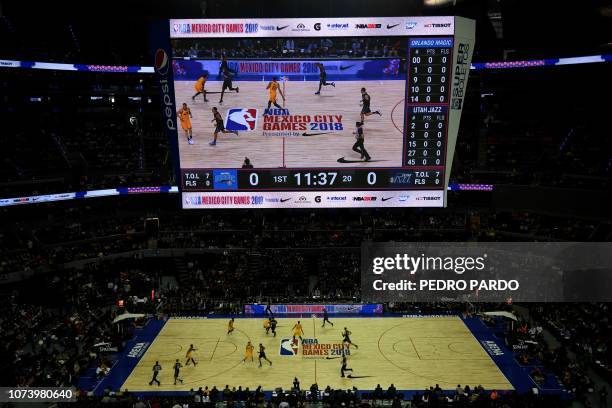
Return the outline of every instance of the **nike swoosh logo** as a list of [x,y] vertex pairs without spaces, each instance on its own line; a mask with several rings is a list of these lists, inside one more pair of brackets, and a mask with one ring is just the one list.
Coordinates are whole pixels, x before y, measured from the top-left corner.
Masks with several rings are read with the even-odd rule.
[[283,30],[284,29],[288,27],[288,25],[284,26],[276,26],[277,31]]
[[353,65],[345,66],[340,66],[340,70],[342,71],[350,68],[356,65],[354,63]]
[[284,199],[281,198],[280,200],[281,202],[285,202],[291,200],[290,198]]
[[393,197],[384,198],[383,196],[382,201],[384,201],[382,202],[387,201],[393,198]]
[[309,136],[320,135],[332,133],[334,132],[330,132],[314,133],[308,133],[304,132],[303,134],[302,132],[302,136]]
[[387,24],[387,29],[390,29],[395,27],[399,25],[399,23],[397,24],[391,25]]

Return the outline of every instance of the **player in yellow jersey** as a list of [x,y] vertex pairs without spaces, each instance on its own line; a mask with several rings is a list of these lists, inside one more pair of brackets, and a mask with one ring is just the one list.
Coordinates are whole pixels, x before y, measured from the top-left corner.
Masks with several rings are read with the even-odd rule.
[[191,120],[192,114],[189,108],[186,103],[183,103],[182,107],[178,112],[177,110],[177,115],[180,121],[182,129],[183,129],[187,138],[188,144],[193,144],[192,127]]
[[194,366],[194,368],[197,364],[193,357],[193,352],[197,350],[193,345],[194,344],[190,344],[190,346],[186,354],[186,361],[185,366],[189,365],[189,362],[192,362]]
[[200,76],[194,85],[194,88],[196,92],[197,93],[192,96],[192,101],[195,101],[195,99],[198,95],[203,94],[204,102],[208,102],[206,95],[205,84],[207,80],[208,76],[208,73],[204,73],[204,74]]
[[278,105],[277,100],[277,91],[281,96],[284,104],[285,97],[280,88],[280,84],[278,82],[276,77],[273,77],[272,81],[269,82],[266,88],[269,92],[269,99],[267,109],[271,109],[270,108],[272,104],[277,108],[282,109],[282,107]]
[[250,359],[252,363],[253,361],[254,363],[254,347],[250,341],[248,341],[245,351],[245,356],[243,360],[243,364],[248,359]]
[[300,321],[298,321],[293,327],[293,336],[295,337],[299,337],[300,339],[301,342],[302,340],[302,336],[304,333],[303,328]]
[[266,318],[263,323],[263,326],[266,332],[266,335],[268,335],[271,326],[270,321],[270,319],[268,318]]
[[227,334],[229,335],[235,330],[234,325],[234,318],[231,318],[228,323],[228,330]]

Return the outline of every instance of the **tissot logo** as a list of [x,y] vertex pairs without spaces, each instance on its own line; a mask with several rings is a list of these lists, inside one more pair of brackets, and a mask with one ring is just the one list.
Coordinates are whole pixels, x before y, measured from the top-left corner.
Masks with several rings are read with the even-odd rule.
[[425,24],[424,27],[429,28],[446,28],[451,27],[451,23],[428,23],[430,24]]
[[441,199],[440,197],[433,197],[426,196],[422,197],[416,197],[416,200],[419,201],[437,201]]

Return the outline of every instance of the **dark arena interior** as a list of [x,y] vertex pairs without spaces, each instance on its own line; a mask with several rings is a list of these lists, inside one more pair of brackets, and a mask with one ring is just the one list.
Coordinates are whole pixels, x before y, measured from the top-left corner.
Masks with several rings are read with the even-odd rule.
[[612,408],[612,132],[611,127],[612,5],[608,0],[519,2],[515,0],[336,0],[332,1],[132,0],[31,2],[0,0],[0,406],[162,408],[229,407]]

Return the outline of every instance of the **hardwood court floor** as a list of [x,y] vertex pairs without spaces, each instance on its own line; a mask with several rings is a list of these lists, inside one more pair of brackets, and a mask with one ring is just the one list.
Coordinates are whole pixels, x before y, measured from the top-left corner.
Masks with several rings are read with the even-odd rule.
[[[308,388],[316,381],[321,389],[328,385],[338,388],[374,389],[378,383],[385,389],[393,382],[398,390],[419,390],[437,384],[446,389],[454,389],[458,384],[481,385],[488,389],[509,390],[512,386],[461,320],[457,317],[403,318],[332,318],[335,327],[321,327],[321,319],[301,318],[306,338],[317,338],[319,342],[340,342],[342,328],[347,326],[352,333],[351,338],[359,347],[358,351],[352,348],[348,366],[354,369],[353,375],[365,377],[356,379],[340,378],[340,359],[310,359],[302,357],[301,352],[295,356],[280,356],[280,340],[291,337],[291,329],[297,319],[279,319],[276,338],[265,334],[261,319],[236,319],[234,334],[227,336],[227,319],[204,319],[192,320],[170,319],[121,388],[133,391],[187,390],[201,386],[224,388],[226,384],[247,386],[252,390],[261,385],[264,390],[271,390],[279,386],[289,389],[294,377],[299,378],[302,388]],[[174,386],[172,365],[177,357],[184,364],[186,350],[192,342],[197,349],[195,356],[198,366],[189,366],[182,369],[184,384]],[[263,362],[263,367],[258,369],[257,354],[254,362],[242,363],[246,343],[250,340],[256,347],[261,342],[266,348],[267,355],[274,365]],[[163,368],[160,375],[161,387],[148,385],[154,363],[158,359]]]
[[[320,95],[314,95],[319,82],[307,81],[287,81],[285,88],[287,96],[285,107],[291,115],[342,115],[343,130],[328,134],[312,136],[285,136],[285,166],[290,168],[301,167],[384,167],[401,166],[403,143],[404,95],[405,81],[390,80],[386,81],[338,81],[335,88],[325,86]],[[224,105],[219,105],[219,93],[208,95],[209,102],[205,103],[200,94],[195,103],[190,99],[194,93],[192,81],[175,81],[176,104],[179,108],[183,102],[188,103],[193,115],[192,123],[195,145],[189,145],[178,123],[181,168],[236,168],[241,166],[245,156],[250,158],[256,168],[268,167],[275,168],[283,166],[283,136],[263,136],[263,111],[267,104],[268,94],[265,88],[268,82],[234,81],[234,86],[241,88],[239,93],[231,92],[224,94]],[[240,132],[239,137],[232,134],[220,134],[217,146],[209,146],[214,128],[211,109],[216,106],[224,118],[229,108],[258,108],[257,128],[250,132]],[[376,162],[347,164],[339,164],[336,159],[343,157],[359,161],[359,155],[351,150],[354,140],[355,122],[360,120],[360,87],[366,87],[372,99],[371,108],[382,112],[382,117],[374,115],[365,118],[365,147]],[[205,88],[210,92],[219,92],[222,82],[208,81]],[[310,133],[321,133],[326,131],[309,130]],[[279,94],[278,103],[283,103]]]

